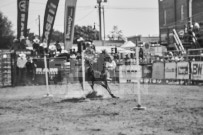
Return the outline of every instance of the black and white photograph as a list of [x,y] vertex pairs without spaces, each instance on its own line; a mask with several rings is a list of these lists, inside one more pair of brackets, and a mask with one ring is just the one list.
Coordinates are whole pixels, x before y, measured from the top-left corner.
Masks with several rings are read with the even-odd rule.
[[0,0],[0,135],[203,135],[203,0]]

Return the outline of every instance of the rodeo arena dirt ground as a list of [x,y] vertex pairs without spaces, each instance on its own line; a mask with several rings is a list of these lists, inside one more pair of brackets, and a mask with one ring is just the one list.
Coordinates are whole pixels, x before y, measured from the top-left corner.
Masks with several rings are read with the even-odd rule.
[[54,96],[52,97],[43,97],[46,93],[46,86],[27,86],[11,88],[1,88],[0,95],[0,135],[37,135],[42,134],[65,135],[63,134],[72,135],[199,135],[203,134],[203,95],[202,86],[159,85],[151,85],[141,84],[140,88],[141,92],[141,100],[142,106],[146,107],[146,110],[137,110],[133,108],[137,106],[137,84],[124,84],[110,83],[111,91],[120,98],[111,98],[105,89],[100,86],[94,86],[98,94],[97,98],[93,98],[83,99],[82,96],[84,92],[82,89],[80,84],[74,84],[51,86],[49,87]]

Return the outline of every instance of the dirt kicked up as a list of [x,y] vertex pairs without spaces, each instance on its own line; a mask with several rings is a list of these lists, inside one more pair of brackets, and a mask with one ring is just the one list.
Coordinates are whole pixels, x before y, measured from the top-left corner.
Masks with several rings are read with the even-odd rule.
[[97,98],[85,100],[81,99],[68,99],[62,98],[65,92],[68,95],[78,95],[81,90],[78,85],[70,84],[68,87],[54,86],[50,89],[55,93],[53,98],[44,98],[43,96],[46,92],[45,86],[15,87],[17,88],[4,88],[0,90],[0,134],[3,135],[203,135],[203,91],[202,86],[197,86],[153,85],[145,86],[141,85],[142,95],[142,105],[148,108],[142,111],[134,110],[132,108],[137,106],[137,93],[132,91],[135,87],[129,84],[110,84],[110,87],[114,93],[120,97],[119,99],[111,99],[104,91],[102,95],[106,98]]

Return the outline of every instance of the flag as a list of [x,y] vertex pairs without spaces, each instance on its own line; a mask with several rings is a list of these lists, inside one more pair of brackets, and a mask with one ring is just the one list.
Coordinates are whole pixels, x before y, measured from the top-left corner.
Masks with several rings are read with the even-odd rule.
[[20,39],[20,37],[27,37],[27,28],[28,16],[29,4],[29,0],[17,0],[17,38]]
[[76,6],[77,0],[66,0],[65,5],[65,10],[64,19],[65,21],[64,26],[65,24],[64,28],[64,32],[65,48],[66,50],[70,50],[72,47],[73,42],[74,30],[74,24],[75,18]]
[[47,48],[49,47],[50,39],[52,34],[54,22],[55,20],[55,18],[57,11],[59,0],[48,0],[47,3],[45,11],[44,20],[43,33],[42,38],[42,42],[47,43]]

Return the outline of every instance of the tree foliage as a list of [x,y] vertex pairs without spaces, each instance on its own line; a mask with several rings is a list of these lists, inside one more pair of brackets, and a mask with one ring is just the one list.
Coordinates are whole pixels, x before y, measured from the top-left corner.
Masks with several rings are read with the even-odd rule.
[[81,26],[75,25],[74,31],[75,29],[74,36],[74,41],[79,38],[82,37],[86,40],[98,40],[99,38],[99,31],[98,31],[91,26]]
[[10,29],[12,29],[12,24],[8,19],[8,18],[4,16],[2,12],[0,10],[0,48],[2,49],[6,49],[11,48],[9,47],[13,44],[12,43],[14,36],[13,37],[14,32]]
[[[83,26],[75,25],[74,30],[74,44],[78,38],[82,37],[86,40],[98,40],[99,38],[99,32],[96,30],[91,26]],[[53,42],[57,41],[62,42],[64,41],[64,33],[57,30],[53,30],[52,35],[51,41]]]
[[55,30],[53,29],[51,41],[52,42],[60,41],[58,42],[64,42],[64,33],[57,30]]

